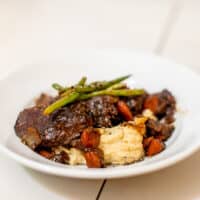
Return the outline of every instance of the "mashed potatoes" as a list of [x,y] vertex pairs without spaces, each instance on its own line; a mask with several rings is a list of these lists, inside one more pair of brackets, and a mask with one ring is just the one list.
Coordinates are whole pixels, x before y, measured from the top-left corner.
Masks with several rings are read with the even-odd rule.
[[68,154],[69,158],[69,165],[79,165],[86,164],[86,163],[83,153],[79,150],[75,148],[72,148],[68,149],[64,147],[61,146],[57,148],[56,153],[60,153],[62,151],[66,152]]
[[[100,139],[99,150],[100,148],[103,152],[104,156],[104,163],[106,164],[121,165],[132,163],[136,161],[141,160],[144,156],[144,151],[142,142],[143,140],[143,136],[145,133],[145,122],[147,118],[143,117],[139,117],[141,118],[135,118],[135,120],[130,122],[127,122],[111,128],[101,128],[97,129],[99,132],[101,136],[100,135]],[[85,159],[82,152],[81,151],[74,148],[68,149],[61,147],[60,146],[60,150],[64,150],[68,153],[69,157],[69,164],[72,165],[76,165],[85,164]]]
[[99,147],[104,153],[104,162],[107,164],[122,165],[134,162],[143,158],[144,154],[143,146],[142,144],[143,136],[131,125],[126,124],[128,125],[120,125],[112,128],[100,129],[100,134],[101,134]]
[[156,120],[158,119],[156,117],[150,109],[145,109],[142,114],[143,116],[149,119]]

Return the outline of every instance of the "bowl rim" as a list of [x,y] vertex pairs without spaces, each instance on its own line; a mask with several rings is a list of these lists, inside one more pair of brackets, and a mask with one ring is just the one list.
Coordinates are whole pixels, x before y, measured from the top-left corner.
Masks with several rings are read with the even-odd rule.
[[[157,171],[171,166],[183,160],[199,150],[200,146],[200,145],[197,145],[192,148],[189,149],[181,152],[173,156],[161,161],[157,161],[156,164],[150,164],[146,166],[142,166],[142,168],[130,168],[125,170],[122,169],[118,170],[114,170],[111,174],[109,170],[108,171],[104,171],[104,169],[87,169],[87,174],[85,170],[83,171],[77,168],[64,168],[59,168],[56,166],[43,164],[33,160],[24,157],[19,155],[19,154],[13,152],[7,148],[1,145],[0,146],[0,151],[14,160],[18,162],[23,165],[35,170],[46,173],[47,174],[55,175],[63,177],[75,178],[80,179],[112,179],[123,178],[142,175]],[[123,174],[122,171],[123,170]]]

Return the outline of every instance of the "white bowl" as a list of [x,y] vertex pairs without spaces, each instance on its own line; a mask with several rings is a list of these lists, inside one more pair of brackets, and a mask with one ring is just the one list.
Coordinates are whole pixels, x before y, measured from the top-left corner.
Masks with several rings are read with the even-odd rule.
[[[156,56],[126,51],[84,51],[74,51],[66,52],[65,64],[56,64],[30,65],[20,69],[12,73],[6,78],[0,81],[1,99],[0,97],[1,112],[0,119],[1,123],[0,130],[0,150],[18,162],[28,167],[42,172],[61,176],[92,179],[114,178],[134,176],[158,170],[174,164],[183,159],[189,156],[200,147],[200,138],[199,129],[200,117],[199,113],[200,107],[200,77],[189,69],[181,65],[176,64]],[[166,87],[175,94],[178,102],[178,108],[176,124],[176,129],[172,136],[167,142],[167,147],[165,151],[153,157],[137,163],[124,166],[110,167],[103,169],[89,169],[84,166],[74,166],[62,165],[45,159],[38,155],[21,143],[18,137],[16,137],[13,127],[18,114],[31,100],[43,91],[53,92],[50,87],[52,82],[59,82],[65,84],[71,84],[76,82],[80,77],[84,75],[88,76],[90,80],[99,80],[112,78],[132,73],[135,81],[130,83],[137,87],[143,87],[150,91],[158,91]]]

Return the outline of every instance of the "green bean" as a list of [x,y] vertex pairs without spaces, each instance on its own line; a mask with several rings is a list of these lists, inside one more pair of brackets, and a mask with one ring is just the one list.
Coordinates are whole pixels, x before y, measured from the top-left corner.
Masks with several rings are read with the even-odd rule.
[[87,77],[82,77],[80,81],[78,82],[77,86],[84,86],[87,80]]
[[118,89],[127,88],[127,85],[124,83],[118,83],[113,85],[110,87],[106,89],[108,90],[113,90]]
[[120,82],[130,77],[130,75],[126,75],[128,76],[123,76],[112,80],[110,81],[105,81],[93,82],[89,85],[85,85],[87,79],[86,77],[82,77],[80,81],[75,85],[70,87],[64,87],[57,83],[52,84],[52,87],[57,90],[58,90],[60,99],[59,99],[52,104],[47,107],[44,111],[44,114],[47,115],[64,106],[75,101],[80,100],[84,100],[97,96],[105,95],[118,96],[135,96],[140,95],[144,93],[144,90],[140,89],[127,89],[127,88],[126,84]]
[[144,91],[143,89],[119,89],[117,90],[104,90],[98,91],[91,93],[85,94],[81,94],[78,99],[79,100],[84,100],[97,96],[107,95],[116,96],[136,96],[141,95],[145,92]]
[[79,97],[79,93],[75,92],[73,92],[68,95],[63,97],[56,101],[52,104],[50,105],[44,110],[44,114],[47,115],[51,114],[51,113],[60,108],[61,108],[61,107],[73,102]]
[[85,93],[86,93],[102,90],[112,86],[113,85],[119,83],[124,80],[125,80],[131,76],[132,75],[126,75],[128,76],[124,76],[111,80],[111,81],[95,82],[90,84],[90,85],[83,87],[75,87],[76,92]]
[[[62,96],[68,95],[72,90],[73,87],[74,89],[74,86],[68,87],[64,87],[57,83],[53,83],[55,84],[52,84],[52,87],[58,91],[61,95]],[[84,86],[87,79],[86,77],[82,77],[81,79],[76,86],[77,87],[82,86],[80,87]]]
[[66,88],[57,83],[53,83],[52,86],[54,89],[60,92],[64,91],[65,89]]
[[66,90],[59,95],[62,97],[63,97],[70,94],[70,93],[74,91],[74,87],[72,86],[73,87],[66,88]]

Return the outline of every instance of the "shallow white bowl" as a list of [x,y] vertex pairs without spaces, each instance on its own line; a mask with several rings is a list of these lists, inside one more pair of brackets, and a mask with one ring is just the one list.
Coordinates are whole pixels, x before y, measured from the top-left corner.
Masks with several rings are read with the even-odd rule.
[[[176,64],[156,56],[127,51],[84,51],[71,51],[66,53],[65,63],[54,64],[32,65],[26,66],[12,73],[0,82],[1,99],[0,97],[1,112],[0,119],[1,123],[0,130],[0,150],[18,162],[26,166],[39,171],[51,174],[68,177],[94,179],[111,178],[134,176],[158,170],[174,164],[183,159],[189,156],[200,147],[200,136],[199,132],[200,116],[199,112],[200,108],[200,77],[192,71],[181,65]],[[88,76],[91,81],[96,80],[109,79],[130,73],[133,74],[133,78],[130,82],[131,86],[143,87],[150,91],[158,91],[166,87],[175,94],[178,102],[178,108],[176,124],[176,129],[173,135],[167,142],[167,147],[165,151],[153,157],[137,163],[124,166],[110,167],[103,169],[89,169],[84,166],[71,166],[63,165],[49,161],[36,154],[20,142],[19,138],[15,135],[13,127],[19,111],[29,104],[31,100],[43,91],[54,92],[50,88],[51,83],[58,82],[65,84],[73,84],[83,75]]]

